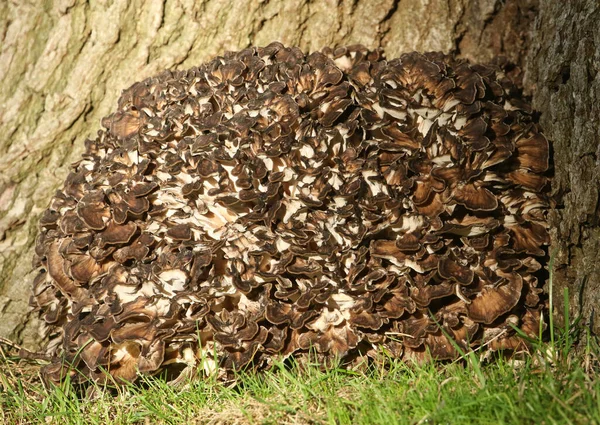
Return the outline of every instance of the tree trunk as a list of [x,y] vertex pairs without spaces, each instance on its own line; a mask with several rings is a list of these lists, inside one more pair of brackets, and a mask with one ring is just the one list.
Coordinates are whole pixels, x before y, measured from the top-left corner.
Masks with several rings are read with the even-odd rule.
[[[99,130],[101,118],[109,113],[123,89],[166,68],[190,68],[225,50],[236,50],[252,45],[265,45],[275,40],[313,52],[327,46],[361,43],[371,48],[382,47],[389,58],[411,50],[453,52],[474,61],[485,62],[499,54],[522,66],[527,53],[528,35],[537,14],[538,0],[288,0],[284,2],[264,0],[128,0],[98,1],[58,0],[50,2],[11,0],[0,3],[0,228],[0,334],[35,349],[43,342],[38,335],[39,322],[27,309],[32,277],[31,260],[39,215],[82,152],[84,139]],[[535,39],[535,48],[529,56],[529,86],[545,90],[534,98],[551,136],[567,164],[583,161],[591,168],[580,167],[571,174],[558,159],[556,194],[563,196],[564,209],[556,212],[554,222],[574,207],[576,212],[554,236],[562,239],[560,264],[582,264],[591,256],[594,234],[599,241],[598,229],[581,223],[597,225],[597,193],[591,197],[583,188],[571,190],[570,175],[588,183],[598,173],[595,150],[583,142],[593,137],[591,122],[597,106],[583,89],[594,67],[585,68],[592,38],[580,53],[574,31],[568,27],[571,5],[561,6],[558,0],[546,0],[536,26],[536,37],[551,33],[551,28],[563,29],[574,45],[558,53],[551,40]],[[571,68],[572,79],[563,87],[564,69],[557,65],[557,82],[541,67],[547,55],[559,55],[566,65],[573,55],[579,65]],[[591,262],[588,268],[569,271],[583,277],[594,266],[597,283],[598,266]],[[554,111],[546,101],[554,102],[554,97],[565,100]],[[568,152],[567,139],[579,144],[573,155]],[[553,21],[553,6],[566,19]],[[561,283],[568,275],[566,268],[561,274]],[[574,88],[581,97],[569,97]],[[583,112],[572,119],[576,107]],[[588,221],[596,212],[595,221]]]
[[600,69],[600,4],[595,0],[581,0],[565,2],[557,0],[546,0],[540,3],[540,11],[535,23],[526,62],[525,84],[533,95],[533,105],[541,114],[541,125],[549,139],[553,142],[555,175],[552,186],[552,193],[557,205],[550,215],[552,242],[552,252],[555,257],[553,287],[553,294],[555,301],[555,315],[560,319],[565,309],[563,300],[564,290],[568,288],[571,317],[581,315],[596,334],[600,334],[600,319],[593,313],[600,304],[600,205],[599,197],[600,183],[600,78],[597,74]]

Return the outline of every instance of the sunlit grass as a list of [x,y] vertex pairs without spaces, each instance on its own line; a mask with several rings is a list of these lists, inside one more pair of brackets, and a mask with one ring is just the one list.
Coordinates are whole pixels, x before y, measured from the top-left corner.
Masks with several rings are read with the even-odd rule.
[[300,368],[295,365],[278,364],[269,372],[241,374],[236,386],[224,386],[215,381],[198,379],[181,388],[174,388],[157,379],[147,379],[143,386],[129,386],[116,393],[98,389],[96,399],[92,400],[77,394],[69,382],[49,392],[44,389],[38,377],[38,367],[5,355],[0,359],[0,422],[7,424],[188,424],[293,424],[531,424],[600,424],[600,381],[596,378],[599,348],[595,339],[589,339],[579,354],[562,348],[573,340],[574,330],[556,331],[553,349],[547,344],[540,344],[520,362],[500,357],[491,361],[472,360],[447,364],[432,363],[417,366],[391,360],[386,367],[374,367],[363,373],[337,368],[323,371],[316,365]]

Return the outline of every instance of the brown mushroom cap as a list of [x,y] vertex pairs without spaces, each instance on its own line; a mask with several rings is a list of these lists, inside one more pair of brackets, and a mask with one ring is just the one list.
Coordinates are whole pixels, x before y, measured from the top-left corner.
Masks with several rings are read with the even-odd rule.
[[[450,338],[463,350],[490,341],[492,335],[504,333],[490,344],[492,349],[520,347],[510,322],[535,335],[544,302],[539,283],[549,241],[546,219],[549,144],[538,129],[530,109],[520,101],[500,68],[471,64],[437,53],[411,53],[389,61],[359,45],[306,55],[298,49],[277,44],[231,52],[190,70],[167,72],[133,85],[123,93],[116,111],[101,122],[105,128],[94,140],[86,140],[86,151],[41,218],[34,265],[39,268],[31,300],[48,325],[50,365],[44,369],[45,379],[106,380],[105,369],[116,382],[134,381],[140,375],[199,368],[225,377],[244,367],[267,367],[272,356],[303,356],[313,348],[324,363],[336,357],[378,356],[375,347],[383,344],[394,357],[451,359],[459,355]],[[80,371],[72,374],[63,362]]]

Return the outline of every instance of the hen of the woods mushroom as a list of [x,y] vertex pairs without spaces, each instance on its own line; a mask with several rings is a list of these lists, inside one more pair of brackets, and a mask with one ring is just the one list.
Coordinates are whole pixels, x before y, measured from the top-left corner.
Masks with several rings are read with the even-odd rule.
[[546,225],[548,143],[512,83],[499,67],[474,65],[439,54],[407,54],[389,61],[359,45],[306,55],[298,49],[274,44],[227,54],[189,71],[167,72],[131,86],[120,98],[117,111],[101,121],[105,129],[85,143],[86,150],[40,220],[41,234],[37,240],[35,264],[39,269],[31,302],[43,315],[51,363],[42,370],[46,381],[58,382],[69,373],[74,381],[95,380],[133,381],[141,374],[167,373],[167,379],[197,373],[215,373],[224,378],[244,367],[266,368],[276,358],[305,357],[312,352],[325,363],[339,357],[348,365],[385,354],[408,360],[456,358],[459,348],[520,349],[524,344],[514,327],[531,336],[537,335],[546,302],[540,295],[549,239]]

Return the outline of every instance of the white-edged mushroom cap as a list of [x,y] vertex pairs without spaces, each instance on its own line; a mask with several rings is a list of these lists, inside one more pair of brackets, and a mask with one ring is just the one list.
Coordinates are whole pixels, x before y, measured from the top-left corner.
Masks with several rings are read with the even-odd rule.
[[411,53],[389,61],[359,45],[309,54],[274,43],[266,47],[233,51],[187,71],[167,72],[133,85],[123,93],[116,111],[102,121],[105,130],[86,142],[86,151],[41,217],[35,264],[39,269],[31,301],[46,321],[52,364],[44,369],[45,380],[59,381],[66,375],[60,364],[70,364],[81,371],[73,379],[105,380],[104,369],[118,382],[133,381],[141,374],[167,373],[173,378],[182,367],[218,371],[223,378],[244,367],[268,367],[272,357],[300,356],[314,348],[323,361],[340,357],[349,362],[361,355],[376,356],[372,346],[384,345],[394,357],[451,359],[459,355],[449,336],[463,349],[486,344],[492,349],[517,349],[522,345],[511,324],[534,336],[545,304],[540,287],[549,240],[546,220],[549,149],[532,113],[499,67],[469,64],[438,53]]

